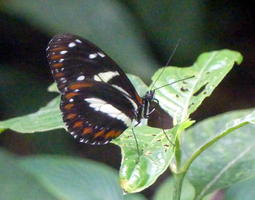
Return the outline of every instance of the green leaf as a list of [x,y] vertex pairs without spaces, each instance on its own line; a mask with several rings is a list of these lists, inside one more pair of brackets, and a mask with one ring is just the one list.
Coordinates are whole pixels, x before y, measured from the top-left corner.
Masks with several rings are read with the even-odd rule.
[[251,179],[243,182],[238,183],[231,186],[225,193],[225,200],[254,200],[255,192],[254,187],[255,189],[255,179]]
[[[134,130],[139,146],[140,156],[138,156],[138,152],[136,146],[135,140],[131,129],[129,129],[123,133],[120,137],[114,140],[113,142],[121,147],[122,156],[122,160],[120,170],[120,180],[122,188],[127,192],[132,193],[141,191],[146,188],[153,184],[158,177],[164,172],[169,165],[174,155],[174,149],[172,144],[168,140],[166,136],[162,130],[145,126],[134,128]],[[190,121],[187,121],[183,123],[176,126],[172,129],[165,132],[170,140],[174,142],[177,134],[181,132],[194,123]]]
[[255,156],[254,152],[255,148],[254,125],[249,122],[255,119],[255,112],[251,112],[251,110],[246,110],[244,111],[235,111],[213,117],[203,121],[190,128],[184,136],[183,152],[184,160],[188,158],[203,145],[211,141],[218,141],[210,147],[207,147],[206,151],[201,154],[192,164],[188,172],[187,177],[195,188],[196,190],[197,199],[200,199],[207,194],[219,189],[227,187],[233,184],[255,176]]
[[153,88],[157,88],[188,77],[195,76],[195,77],[169,85],[160,89],[156,93],[156,97],[159,101],[161,106],[173,117],[175,122],[180,122],[184,121],[188,118],[190,114],[194,112],[206,97],[210,96],[213,91],[230,70],[231,70],[235,63],[241,64],[242,58],[241,54],[237,52],[229,50],[218,50],[220,51],[215,51],[204,53],[200,55],[195,63],[190,67],[183,68],[175,67],[171,67],[163,68],[157,71],[153,76],[153,81],[156,82]]
[[57,84],[55,82],[53,83],[48,87],[47,91],[50,92],[55,92],[59,93],[59,91],[57,87]]
[[105,165],[87,160],[56,156],[45,156],[21,158],[0,150],[0,186],[1,190],[0,195],[0,199],[9,200],[25,199],[28,200],[58,200],[62,199],[69,200],[109,200],[107,199],[116,200],[122,200],[123,198],[122,191],[119,185],[118,180],[117,173]]
[[67,32],[80,35],[92,41],[100,47],[115,60],[119,62],[120,66],[128,67],[129,66],[133,73],[140,74],[144,77],[150,77],[152,71],[157,65],[147,45],[143,36],[139,30],[135,25],[134,20],[122,4],[115,0],[96,0],[96,4],[94,0],[76,0],[75,2],[64,0],[59,3],[59,0],[41,1],[27,0],[23,1],[15,0],[9,0],[1,3],[2,8],[11,15],[17,16],[26,20],[35,26],[52,34]]
[[140,96],[144,96],[147,91],[148,91],[148,87],[143,81],[141,78],[135,75],[129,74],[127,74],[128,77],[131,82],[135,87],[136,90]]
[[124,195],[124,200],[146,200],[146,199],[143,195],[139,194],[126,194],[128,195]]
[[4,130],[5,129],[11,129],[18,132],[23,133],[30,133],[46,131],[60,128],[64,128],[64,124],[63,124],[59,108],[59,104],[60,100],[59,97],[56,97],[44,107],[43,107],[36,112],[31,114],[19,117],[16,117],[8,120],[2,121],[0,123],[0,129]]
[[57,199],[90,200],[119,200],[123,199],[122,191],[119,185],[117,174],[113,170],[106,166],[102,164],[86,160],[77,159],[65,157],[57,156],[38,156],[36,157],[31,157],[23,159],[19,161],[20,166],[24,168],[28,172],[34,176],[43,186],[50,193],[54,195]]
[[7,200],[25,200],[23,199],[30,200],[57,200],[52,194],[47,191],[46,187],[42,186],[42,184],[31,174],[22,168],[17,161],[17,157],[2,150],[0,150],[0,186],[1,190],[0,195],[0,199]]
[[[174,185],[175,183],[173,178],[168,178],[159,188],[155,194],[153,198],[153,200],[172,200],[175,185]],[[188,180],[185,179],[183,183],[181,196],[181,200],[192,200],[195,196],[195,191],[194,187],[190,184]]]

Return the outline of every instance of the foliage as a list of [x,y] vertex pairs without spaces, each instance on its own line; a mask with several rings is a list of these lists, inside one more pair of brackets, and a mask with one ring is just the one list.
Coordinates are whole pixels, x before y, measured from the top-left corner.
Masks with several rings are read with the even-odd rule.
[[[191,198],[191,194],[196,199],[201,199],[206,195],[216,190],[228,187],[238,182],[251,178],[255,171],[254,155],[252,153],[254,142],[252,138],[253,121],[255,120],[255,115],[251,110],[245,111],[236,111],[217,116],[203,121],[188,129],[194,122],[189,119],[190,114],[195,111],[206,97],[210,95],[215,88],[236,63],[240,63],[242,58],[239,53],[228,50],[222,50],[202,54],[192,66],[183,68],[173,67],[162,68],[154,74],[152,87],[156,88],[164,85],[168,85],[157,90],[156,95],[162,107],[174,118],[175,126],[165,132],[175,145],[170,144],[162,130],[148,127],[144,125],[136,128],[137,137],[142,154],[138,156],[132,132],[128,130],[113,142],[121,147],[122,157],[120,172],[120,185],[127,192],[131,193],[141,191],[153,184],[169,165],[177,180],[171,179],[168,188],[176,188],[172,191],[173,199],[178,199],[181,193],[181,187],[183,178],[187,172],[185,187],[194,188],[183,191],[183,199]],[[49,185],[55,188],[52,196],[65,195],[78,199],[83,195],[84,187],[70,187],[64,190],[58,185],[63,179],[76,185],[74,177],[87,186],[86,179],[92,179],[83,173],[86,178],[80,178],[79,172],[84,171],[94,170],[94,165],[85,169],[79,169],[82,165],[73,160],[48,156],[47,158],[34,157],[21,162],[23,167],[33,174],[43,172],[40,177]],[[0,122],[1,131],[8,128],[23,133],[32,133],[60,128],[64,128],[59,109],[59,96],[35,113]],[[130,80],[137,87],[140,94],[149,89],[137,76],[129,75]],[[110,194],[119,196],[110,199],[120,198],[120,189],[115,189],[119,186],[112,184],[116,191]],[[155,198],[159,199],[166,194],[165,189],[160,189]],[[49,86],[49,91],[56,92],[56,85]],[[190,76],[187,80],[171,84],[173,82]],[[87,174],[95,174],[106,177],[98,172],[91,172]],[[104,184],[103,179],[99,178],[101,182],[94,185]],[[96,199],[93,195],[100,194],[98,191],[90,197]],[[92,192],[93,187],[85,187]],[[110,187],[104,190],[111,191]]]
[[[128,193],[133,193],[142,191],[152,185],[158,178],[169,167],[174,176],[165,181],[154,196],[154,200],[169,199],[210,199],[218,190],[226,190],[225,199],[248,199],[253,192],[255,169],[254,149],[255,143],[253,135],[255,115],[252,109],[234,111],[209,118],[197,124],[189,117],[214,90],[236,63],[241,64],[242,56],[237,52],[229,50],[220,50],[201,54],[192,66],[182,68],[173,66],[160,69],[152,77],[153,83],[148,88],[138,76],[128,75],[141,96],[150,88],[154,89],[165,85],[169,85],[156,90],[156,97],[159,101],[161,106],[173,117],[175,126],[171,129],[165,131],[171,140],[171,144],[161,129],[157,129],[142,125],[135,129],[137,137],[142,154],[138,156],[137,151],[132,133],[129,129],[113,142],[121,148],[122,158],[119,176],[119,181],[115,171],[97,162],[81,159],[59,156],[49,156],[17,157],[3,150],[0,151],[0,160],[1,188],[0,199],[53,199],[105,199],[146,200],[142,195],[133,194],[123,195],[123,190]],[[12,0],[1,3],[2,9],[12,16],[21,16],[31,24],[52,35],[58,32],[71,32],[83,36],[95,42],[119,62],[123,68],[129,65],[135,73],[145,77],[151,74],[156,62],[152,57],[149,48],[142,35],[138,30],[133,18],[120,2],[113,0],[84,1],[78,0],[74,3],[70,1],[65,1],[60,5],[58,0],[42,1],[35,1],[29,0],[23,1]],[[186,26],[180,27],[177,21],[169,20],[164,16],[169,15],[167,8],[171,5],[175,5],[173,12],[182,13],[182,21],[188,18],[188,24],[192,27],[201,26],[202,22],[199,12],[185,12],[192,6],[193,10],[198,10],[202,7],[200,3],[190,3],[180,12],[180,3],[151,1],[145,5],[142,1],[128,2],[135,6],[142,21],[146,24],[146,28],[156,44],[163,50],[163,54],[168,54],[169,47],[173,46],[172,41],[161,38],[173,37],[178,31],[196,51],[202,44],[211,45],[201,39],[201,30],[193,28],[194,32],[188,35]],[[10,129],[23,134],[35,134],[46,131],[65,128],[61,118],[58,96],[36,112],[0,122],[0,132]],[[192,55],[189,48],[180,49],[186,59]],[[153,17],[150,15],[156,6],[160,12]],[[52,92],[57,92],[56,85],[52,84],[48,90]],[[188,77],[192,78],[170,85],[171,83]],[[168,27],[174,27],[175,32],[170,32]],[[36,91],[37,85],[32,91]]]

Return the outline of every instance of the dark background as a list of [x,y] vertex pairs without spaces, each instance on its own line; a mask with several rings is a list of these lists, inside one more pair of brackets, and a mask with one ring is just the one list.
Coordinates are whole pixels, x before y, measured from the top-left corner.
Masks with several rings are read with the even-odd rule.
[[[48,42],[54,34],[66,32],[80,35],[91,40],[100,46],[120,64],[124,71],[135,74],[143,78],[146,83],[150,84],[150,77],[157,68],[165,65],[177,41],[181,39],[180,44],[170,64],[184,67],[192,64],[200,53],[207,51],[227,48],[241,52],[244,57],[243,63],[232,70],[214,92],[211,97],[206,99],[198,110],[191,117],[198,121],[217,114],[235,110],[254,107],[255,103],[255,72],[254,67],[255,61],[254,57],[255,47],[255,4],[242,1],[217,1],[213,0],[201,1],[193,1],[141,0],[137,1],[119,0],[78,0],[72,1],[62,0],[30,0],[16,1],[12,0],[6,1],[1,0],[0,5],[0,120],[31,113],[43,106],[57,94],[47,93],[47,87],[53,82],[46,59],[45,50]],[[104,162],[118,169],[120,161],[120,153],[118,148],[112,145],[101,146],[97,147],[78,144],[63,129],[50,132],[33,134],[33,135],[20,134],[7,131],[0,136],[1,147],[21,155],[40,154],[58,154],[87,157]],[[153,187],[146,191],[149,196],[163,177]]]

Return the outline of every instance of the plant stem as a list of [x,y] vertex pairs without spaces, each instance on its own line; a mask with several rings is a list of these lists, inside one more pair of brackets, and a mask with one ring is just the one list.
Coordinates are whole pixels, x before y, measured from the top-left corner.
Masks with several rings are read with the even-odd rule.
[[179,169],[180,169],[181,165],[181,156],[180,141],[178,136],[175,143],[175,157],[176,165],[176,169],[175,170],[177,174]]
[[181,151],[180,140],[180,136],[177,132],[177,137],[175,143],[175,167],[172,171],[174,175],[175,183],[173,195],[173,200],[180,200],[181,194],[182,186],[184,175],[186,173],[179,173],[179,171],[181,167]]
[[181,168],[180,173],[186,173],[193,161],[203,152],[219,140],[230,133],[234,130],[243,126],[247,124],[249,122],[244,122],[236,126],[229,129],[221,134],[218,135],[206,143],[201,146],[195,151],[184,165],[182,169]]
[[180,200],[181,196],[182,185],[183,183],[184,177],[186,173],[176,173],[178,174],[174,174],[175,183],[174,187],[173,200]]
[[176,142],[175,158],[176,160],[176,167],[173,171],[175,180],[175,184],[173,196],[173,200],[180,200],[182,187],[183,180],[187,172],[187,171],[195,159],[203,152],[219,140],[230,133],[234,130],[243,126],[247,124],[249,122],[243,122],[233,127],[218,135],[201,146],[196,150],[186,162],[181,169],[181,156],[180,141],[180,137],[177,137]]

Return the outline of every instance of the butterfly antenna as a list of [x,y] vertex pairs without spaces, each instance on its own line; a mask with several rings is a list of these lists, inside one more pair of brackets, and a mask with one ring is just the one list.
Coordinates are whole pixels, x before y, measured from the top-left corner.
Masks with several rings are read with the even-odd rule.
[[151,90],[153,90],[153,88],[155,85],[155,84],[161,76],[165,70],[166,68],[164,67],[167,67],[170,63],[179,45],[181,41],[181,39],[178,39],[178,40],[171,54],[168,59],[166,64],[165,64],[163,69],[158,76],[154,82],[151,87]]
[[168,86],[176,83],[179,82],[189,79],[196,77],[194,75],[189,77],[188,77],[175,81],[172,82],[168,84],[166,84],[154,89],[155,90],[157,90],[166,86]]

